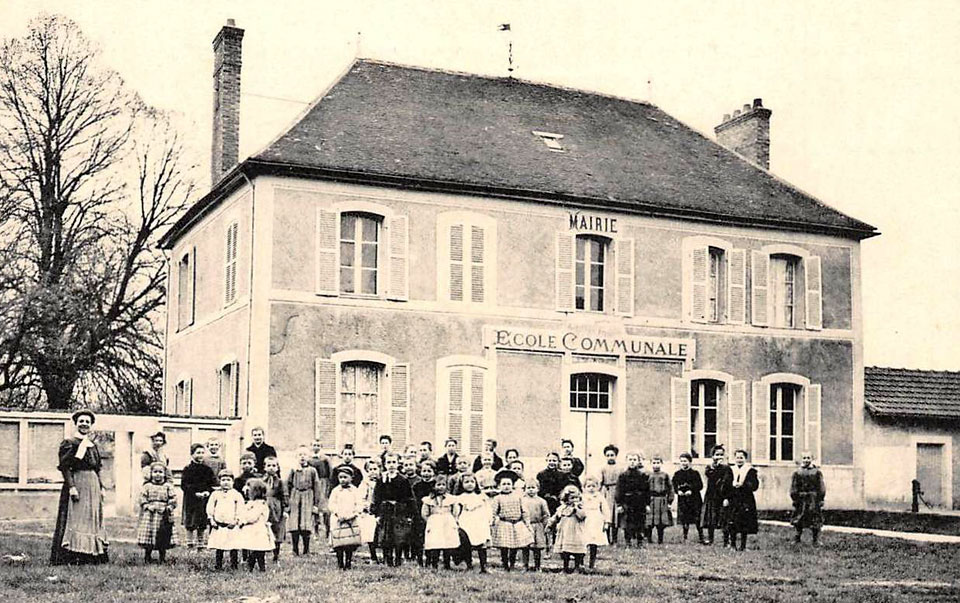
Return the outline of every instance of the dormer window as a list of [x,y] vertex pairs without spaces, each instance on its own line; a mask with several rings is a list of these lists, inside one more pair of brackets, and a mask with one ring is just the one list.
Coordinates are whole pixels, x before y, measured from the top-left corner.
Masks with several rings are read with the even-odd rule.
[[561,134],[538,131],[534,131],[531,133],[540,138],[543,143],[552,151],[557,152],[566,152],[560,141],[565,137]]

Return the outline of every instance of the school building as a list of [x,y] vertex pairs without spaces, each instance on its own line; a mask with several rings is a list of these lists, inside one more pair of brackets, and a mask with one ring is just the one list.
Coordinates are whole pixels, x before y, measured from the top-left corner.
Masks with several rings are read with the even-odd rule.
[[912,505],[912,481],[916,480],[922,493],[920,508],[923,513],[931,508],[960,509],[960,372],[916,370],[880,367],[865,367],[865,394],[867,410],[864,428],[866,501],[872,505],[905,509]]
[[714,443],[750,450],[763,478],[760,505],[785,506],[791,473],[802,450],[813,450],[829,482],[828,505],[849,508],[863,505],[863,343],[860,304],[860,241],[877,234],[875,228],[837,211],[768,172],[770,112],[759,99],[723,119],[712,140],[648,103],[536,83],[357,60],[292,126],[262,151],[237,163],[242,29],[229,22],[214,39],[213,186],[162,239],[169,256],[165,410],[170,415],[241,417],[246,428],[261,424],[284,457],[317,436],[331,452],[350,442],[363,455],[375,452],[378,433],[392,433],[396,445],[453,436],[473,455],[487,436],[518,449],[539,469],[543,455],[570,437],[591,471],[598,469],[605,444],[672,458],[692,450],[701,463]]

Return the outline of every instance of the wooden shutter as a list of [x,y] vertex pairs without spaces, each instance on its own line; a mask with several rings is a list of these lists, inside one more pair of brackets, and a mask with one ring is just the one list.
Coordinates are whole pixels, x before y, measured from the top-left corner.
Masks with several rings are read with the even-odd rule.
[[619,239],[616,243],[616,285],[617,315],[632,316],[634,312],[635,288],[635,255],[633,239]]
[[239,362],[233,361],[231,371],[232,371],[231,396],[231,416],[240,416],[239,401]]
[[315,436],[321,443],[324,450],[336,450],[337,446],[336,438],[337,428],[337,363],[333,360],[318,358],[315,364]]
[[817,256],[811,256],[805,259],[804,266],[805,270],[806,292],[805,302],[806,324],[807,329],[816,330],[822,329],[822,280],[821,259]]
[[390,431],[395,449],[402,449],[406,447],[408,438],[410,397],[409,386],[409,364],[399,363],[392,366],[391,385],[391,398]]
[[404,215],[398,215],[389,219],[389,276],[388,299],[399,301],[408,301],[408,217]]
[[804,389],[805,395],[805,399],[804,414],[805,418],[804,429],[804,442],[805,448],[811,452],[818,465],[822,465],[823,461],[821,457],[821,430],[822,396],[821,385],[817,384],[812,384]]
[[484,370],[475,367],[470,370],[470,386],[469,431],[469,448],[470,454],[479,454],[484,440],[483,425],[484,397],[485,392],[484,387],[485,377]]
[[338,212],[320,208],[317,215],[316,293],[320,295],[337,295],[339,291],[339,233],[340,221]]
[[485,246],[485,233],[484,228],[477,226],[471,226],[470,246],[471,288],[471,292],[470,301],[476,303],[483,303],[485,298],[484,266]]
[[752,319],[752,324],[758,326],[766,326],[770,324],[769,309],[769,280],[770,264],[768,254],[758,251],[752,251],[751,272],[752,297],[751,301]]
[[567,233],[558,233],[556,240],[556,310],[564,312],[571,312],[575,310],[574,294],[575,236]]
[[690,403],[691,397],[690,392],[691,384],[689,380],[681,378],[671,378],[671,413],[672,417],[671,424],[671,458],[675,459],[683,452],[690,452],[691,446],[690,435]]
[[184,393],[185,405],[184,414],[189,415],[193,415],[193,378],[188,378],[185,384],[185,395]]
[[690,290],[691,297],[690,306],[690,320],[694,322],[707,322],[707,289],[709,281],[709,248],[705,246],[697,246],[690,251],[691,256],[690,261],[691,272],[690,277],[691,281]]
[[192,246],[189,253],[189,263],[187,271],[187,290],[188,292],[186,300],[186,325],[189,326],[195,324],[196,314],[196,285],[197,279],[196,256],[196,247]]
[[234,222],[228,226],[226,234],[225,266],[224,271],[224,301],[225,305],[229,305],[235,300],[236,296],[237,264],[238,223]]
[[770,385],[764,382],[753,382],[752,409],[752,459],[754,463],[764,463],[769,461],[770,451],[769,415],[770,407],[769,395]]
[[742,249],[732,249],[729,253],[727,282],[727,322],[731,324],[743,324],[746,320],[746,251]]
[[463,288],[464,264],[463,260],[464,242],[464,228],[463,224],[453,224],[449,228],[449,301],[463,301]]
[[451,437],[457,439],[460,446],[464,446],[463,422],[464,406],[463,402],[464,368],[454,368],[449,371],[448,382],[448,432],[446,437]]
[[729,383],[729,391],[727,397],[728,409],[727,407],[729,429],[728,434],[730,451],[740,448],[747,449],[747,431],[746,385],[745,381],[734,381]]

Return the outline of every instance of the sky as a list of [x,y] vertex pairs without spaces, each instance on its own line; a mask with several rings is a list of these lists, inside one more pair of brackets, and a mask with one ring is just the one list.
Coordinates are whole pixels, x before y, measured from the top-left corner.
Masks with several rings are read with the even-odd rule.
[[[401,63],[489,75],[508,75],[508,42],[512,41],[515,77],[649,101],[708,136],[724,115],[760,96],[771,111],[771,172],[843,212],[877,227],[883,235],[863,242],[863,288],[865,364],[960,371],[960,176],[960,1],[661,1],[430,1],[328,2],[170,1],[160,2],[1,0],[0,38],[22,35],[30,19],[42,11],[70,16],[102,51],[102,59],[152,106],[179,114],[201,159],[208,162],[212,99],[212,40],[228,17],[244,30],[241,112],[241,156],[256,153],[278,135],[359,56]],[[510,33],[499,31],[502,23],[511,23]]]

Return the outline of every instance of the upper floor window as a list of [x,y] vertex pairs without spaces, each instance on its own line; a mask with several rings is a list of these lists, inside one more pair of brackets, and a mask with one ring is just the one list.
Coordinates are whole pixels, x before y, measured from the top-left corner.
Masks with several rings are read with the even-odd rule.
[[703,379],[692,381],[691,386],[690,409],[690,450],[693,457],[707,457],[712,449],[718,442],[719,420],[719,409],[723,383],[719,381]]
[[605,267],[606,257],[607,241],[599,238],[579,235],[576,239],[575,288],[575,306],[577,310],[585,310],[599,312],[604,310]]
[[609,375],[596,373],[579,373],[570,375],[570,409],[577,411],[611,411],[612,386],[615,378]]
[[496,304],[496,221],[488,216],[467,212],[448,212],[438,215],[438,299],[442,301],[475,304]]
[[238,237],[239,230],[237,222],[231,222],[227,228],[226,235],[224,277],[224,303],[227,307],[236,300],[237,292],[237,259]]
[[340,292],[345,293],[356,293],[375,296],[378,292],[378,279],[380,227],[381,223],[379,216],[360,213],[342,213],[340,219]]
[[742,249],[734,249],[725,241],[712,237],[696,236],[684,239],[683,268],[683,312],[685,319],[693,322],[741,324],[745,321],[746,303],[746,252]]
[[386,207],[366,202],[358,202],[347,205],[350,211],[324,207],[318,208],[317,222],[316,273],[316,293],[323,295],[358,295],[396,300],[408,300],[408,220],[406,216],[395,214]]
[[193,324],[195,320],[195,295],[196,273],[196,255],[195,248],[190,248],[190,250],[183,254],[177,262],[177,304],[178,330],[182,330]]
[[804,249],[790,245],[771,245],[752,253],[751,292],[752,324],[759,326],[770,326],[782,328],[803,328],[819,330],[823,325],[821,262],[820,257],[811,255]]
[[788,328],[796,327],[796,315],[797,305],[796,288],[800,261],[798,257],[786,255],[775,255],[770,257],[770,280],[772,288],[771,294],[773,303],[772,326]]
[[634,239],[622,238],[609,238],[599,235],[572,234],[564,232],[557,235],[556,258],[556,309],[565,312],[576,311],[614,313],[630,317],[634,312],[635,281]]

